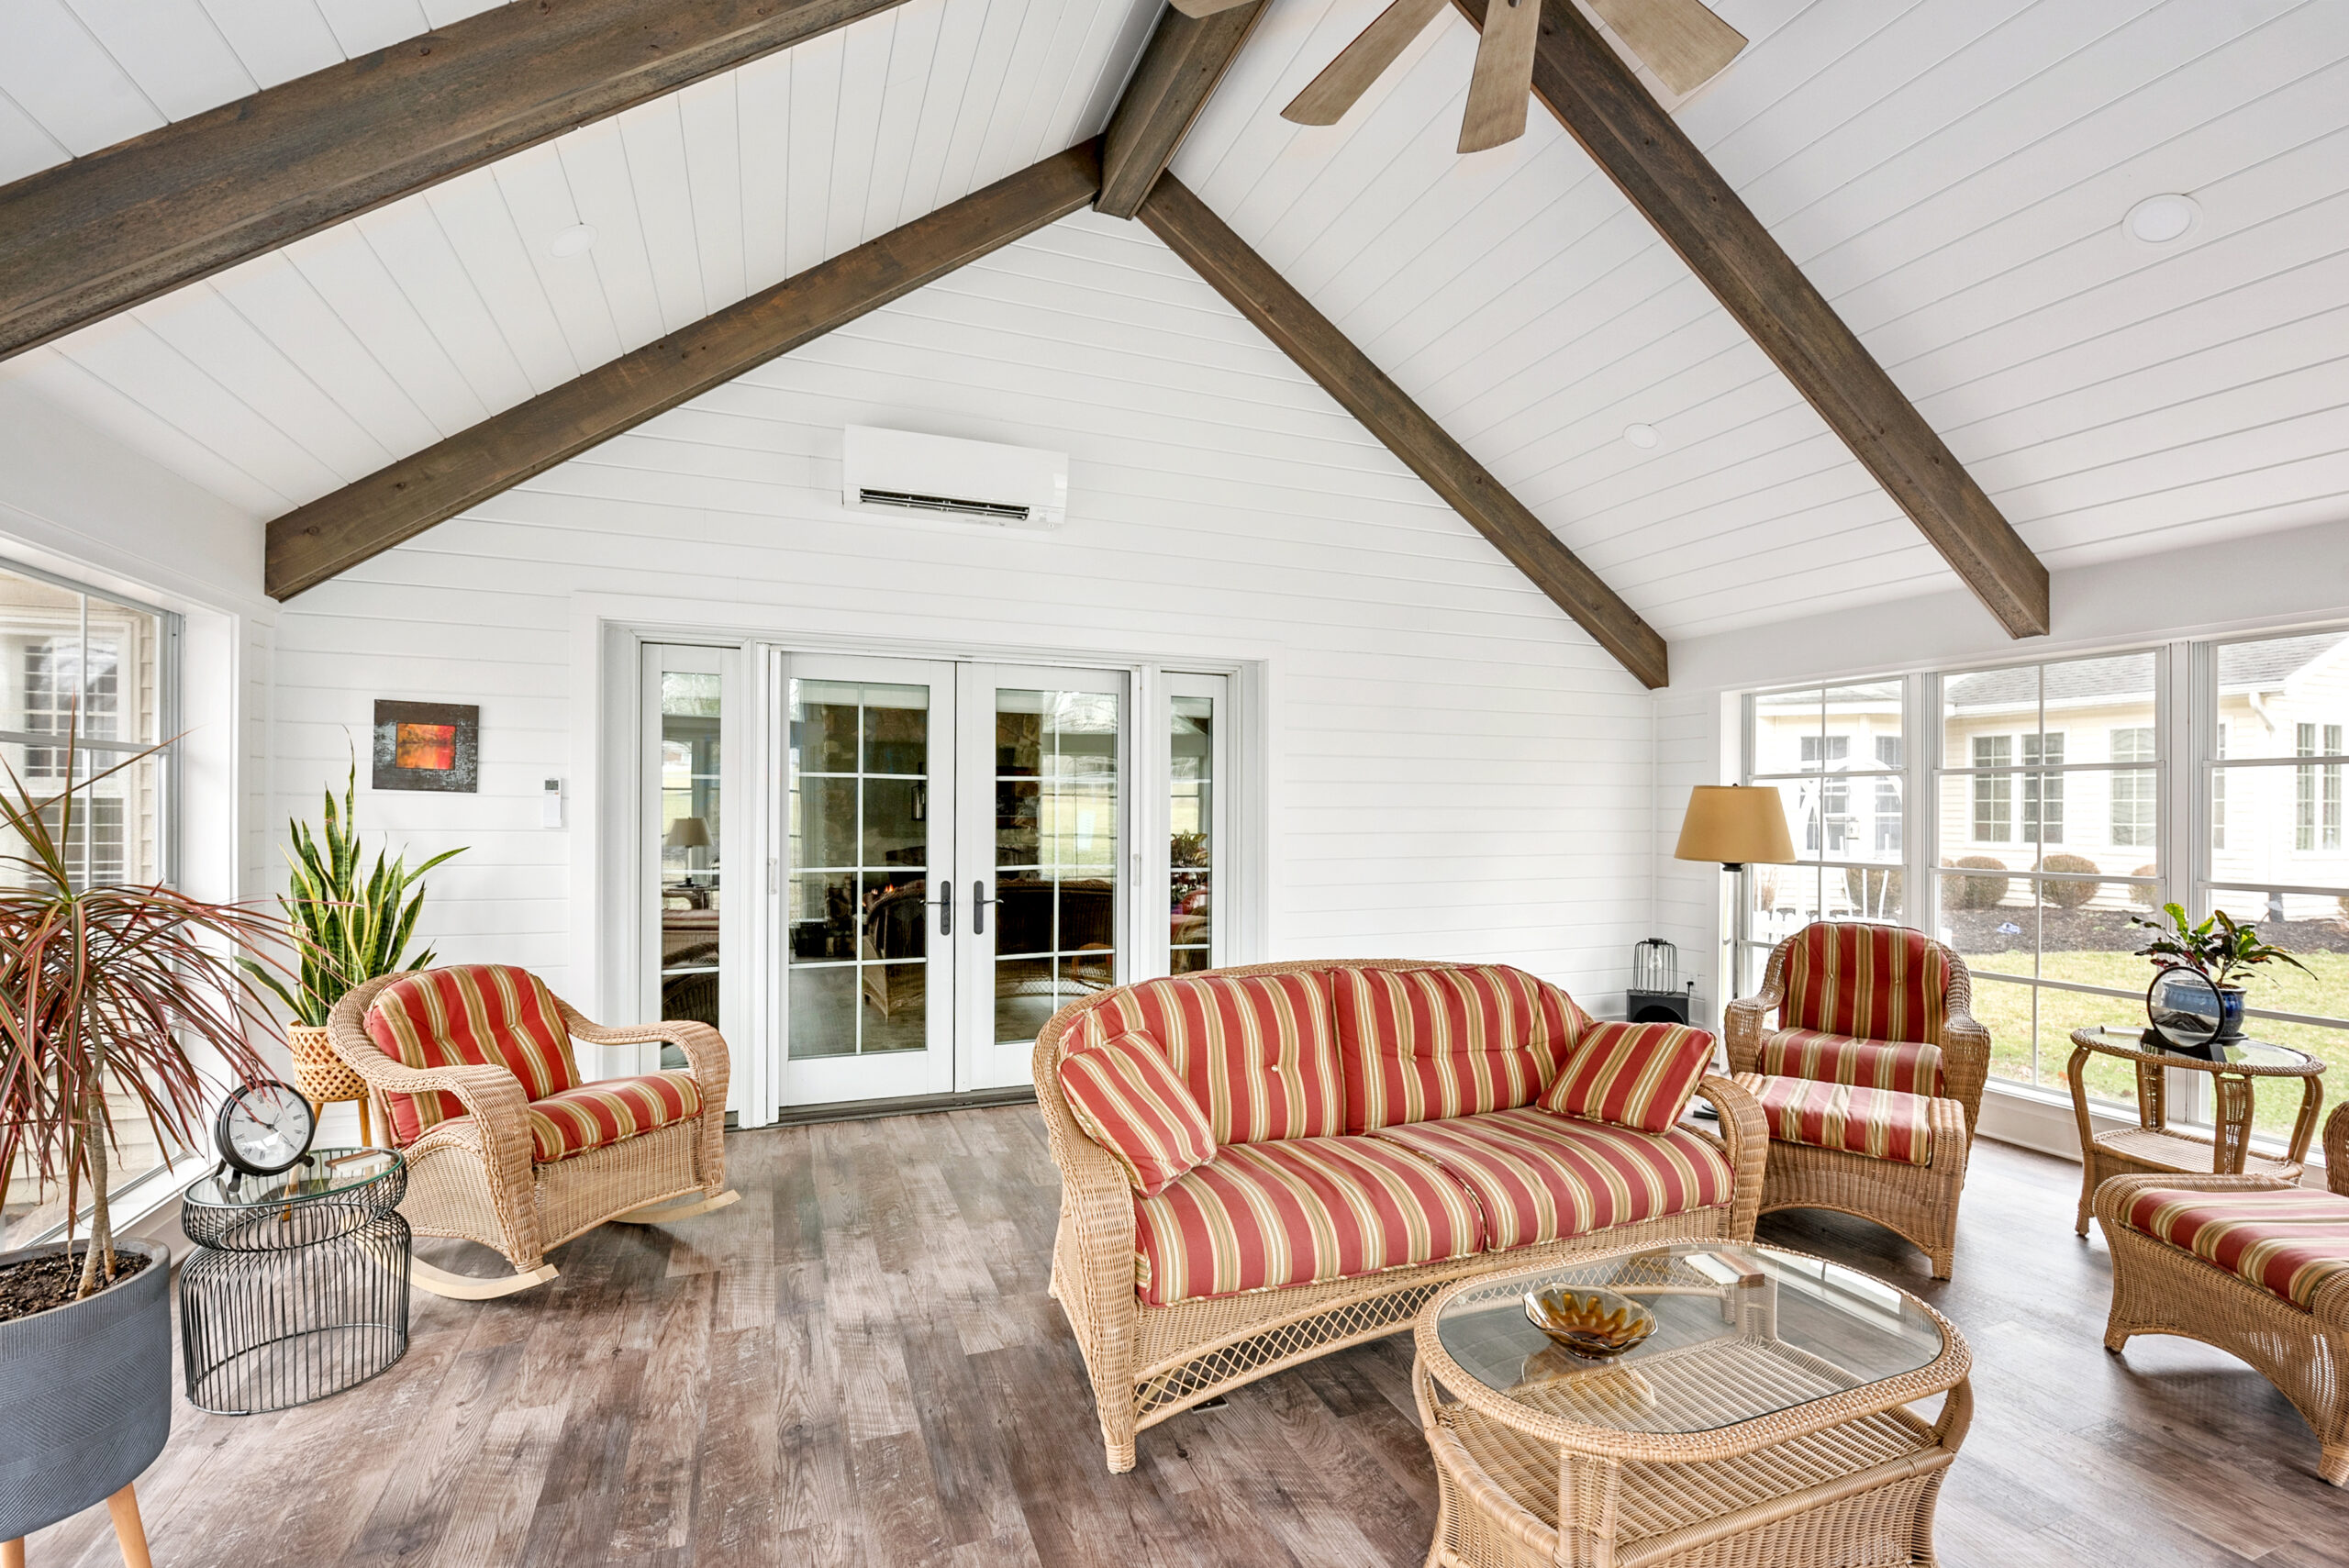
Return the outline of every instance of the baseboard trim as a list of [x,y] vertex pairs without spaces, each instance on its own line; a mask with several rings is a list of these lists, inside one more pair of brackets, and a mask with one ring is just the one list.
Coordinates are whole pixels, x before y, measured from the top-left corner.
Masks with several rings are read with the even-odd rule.
[[965,1093],[835,1102],[810,1106],[778,1107],[773,1126],[794,1126],[939,1113],[955,1110],[1033,1103],[1036,1095],[1032,1086],[1023,1086]]

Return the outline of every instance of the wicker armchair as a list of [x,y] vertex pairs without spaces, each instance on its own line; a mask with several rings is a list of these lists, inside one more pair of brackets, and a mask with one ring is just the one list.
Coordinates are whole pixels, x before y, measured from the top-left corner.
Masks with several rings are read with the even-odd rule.
[[[557,1277],[544,1251],[607,1221],[655,1223],[692,1217],[737,1200],[726,1185],[723,1133],[729,1066],[725,1040],[707,1024],[673,1021],[626,1029],[596,1027],[521,970],[479,969],[419,972],[381,977],[354,989],[333,1010],[327,1028],[334,1053],[367,1082],[371,1100],[408,1164],[407,1193],[400,1210],[417,1235],[469,1240],[499,1251],[513,1267],[512,1276],[484,1279],[457,1275],[417,1261],[412,1283],[431,1294],[474,1300],[512,1294]],[[548,1098],[533,1101],[516,1070],[497,1061],[415,1067],[396,1058],[370,1032],[371,1015],[393,986],[454,976],[484,977],[538,999],[543,1046],[558,1057],[569,1096],[615,1101],[640,1078],[581,1084],[572,1040],[599,1045],[674,1044],[688,1062],[685,1073],[656,1075],[699,1102],[676,1119],[639,1131],[622,1129],[574,1152],[549,1150],[548,1140],[560,1137]],[[466,1021],[430,1011],[423,1055],[451,1060],[472,1053],[449,1038]]]
[[[2335,1106],[2323,1131],[2329,1195],[2318,1195],[2273,1176],[2146,1173],[2110,1177],[2098,1186],[2093,1209],[2111,1251],[2113,1288],[2104,1348],[2118,1354],[2134,1334],[2165,1334],[2200,1340],[2243,1360],[2271,1382],[2307,1420],[2321,1442],[2320,1477],[2333,1486],[2349,1485],[2349,1102]],[[2302,1248],[2279,1272],[2301,1268],[2305,1303],[2253,1282],[2211,1258],[2242,1259],[2243,1236],[2226,1237],[2226,1228],[2257,1224],[2261,1208],[2287,1203],[2295,1210],[2288,1229]],[[2142,1194],[2207,1195],[2204,1214],[2174,1217],[2204,1227],[2208,1234],[2164,1239],[2131,1223]],[[2307,1233],[2321,1226],[2330,1243]],[[2333,1258],[2310,1260],[2309,1252],[2333,1252]]]
[[[1959,1197],[1989,1065],[1991,1036],[1970,1014],[1971,973],[1951,949],[1902,927],[1822,921],[1782,941],[1773,951],[1761,992],[1725,1009],[1725,1047],[1731,1073],[1761,1099],[1774,1132],[1760,1205],[1764,1212],[1792,1207],[1824,1208],[1854,1215],[1892,1229],[1930,1255],[1932,1277],[1946,1280],[1952,1272]],[[1850,1085],[1876,1115],[1907,1115],[1932,1151],[1926,1163],[1796,1140],[1798,1112],[1787,1078]]]

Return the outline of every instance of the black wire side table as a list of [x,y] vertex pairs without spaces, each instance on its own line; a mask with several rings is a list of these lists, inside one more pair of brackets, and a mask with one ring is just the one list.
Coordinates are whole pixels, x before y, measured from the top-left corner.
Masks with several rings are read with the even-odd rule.
[[405,1194],[406,1165],[395,1151],[315,1150],[286,1172],[265,1177],[239,1176],[223,1169],[193,1184],[184,1193],[181,1225],[196,1248],[181,1270],[181,1308],[185,1397],[197,1408],[219,1414],[250,1414],[284,1409],[346,1390],[384,1371],[401,1358],[408,1347],[410,1230],[395,1209]]

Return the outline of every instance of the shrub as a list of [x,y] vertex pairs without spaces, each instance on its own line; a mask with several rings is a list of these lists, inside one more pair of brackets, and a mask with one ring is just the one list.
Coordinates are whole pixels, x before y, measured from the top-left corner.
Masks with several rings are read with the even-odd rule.
[[1995,907],[2006,897],[2011,880],[2003,862],[1992,857],[1973,856],[1944,863],[1957,869],[1993,872],[1999,874],[1950,877],[1944,880],[1943,901],[1946,906],[1961,909],[1983,910]]
[[1854,906],[1871,917],[1897,916],[1902,908],[1903,873],[1899,868],[1866,869],[1853,867],[1844,871],[1847,896]]
[[[2153,883],[2132,884],[2129,891],[2132,903],[2149,909],[2154,906],[2157,896],[2157,888]],[[2131,875],[2140,877],[2155,877],[2158,873],[2158,864],[2148,863],[2133,869]],[[2349,896],[2342,900],[2344,915],[2349,915]]]
[[2100,869],[2094,861],[2079,855],[2063,853],[2044,857],[2040,869],[2048,873],[2075,873],[2062,876],[2051,875],[2042,884],[2042,895],[2047,903],[2066,910],[2081,908],[2095,898],[2103,884],[2098,874]]

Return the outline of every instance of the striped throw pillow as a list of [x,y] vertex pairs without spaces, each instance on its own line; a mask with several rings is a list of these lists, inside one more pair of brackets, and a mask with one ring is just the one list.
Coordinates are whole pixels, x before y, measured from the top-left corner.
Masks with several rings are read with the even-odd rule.
[[1677,1121],[1713,1059],[1715,1038],[1706,1031],[1676,1024],[1604,1022],[1591,1027],[1540,1103],[1542,1109],[1560,1115],[1603,1122],[1650,1133],[1663,1133]]
[[1082,1129],[1122,1166],[1131,1185],[1143,1196],[1152,1196],[1216,1153],[1216,1144],[1206,1115],[1148,1033],[1133,1029],[1063,1057],[1058,1072],[1063,1093]]

